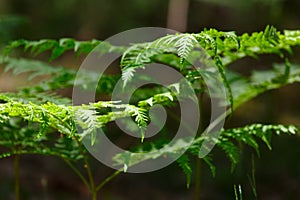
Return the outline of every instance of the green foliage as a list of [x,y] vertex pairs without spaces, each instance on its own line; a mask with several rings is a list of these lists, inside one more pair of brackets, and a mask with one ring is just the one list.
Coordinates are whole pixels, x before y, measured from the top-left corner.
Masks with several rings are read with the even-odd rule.
[[187,182],[187,188],[189,188],[192,176],[192,166],[191,168],[189,157],[186,155],[181,156],[178,160],[177,158],[177,162],[182,169],[185,174],[186,174]]
[[[298,128],[294,126],[272,125],[257,124],[253,124],[241,128],[223,129],[219,138],[218,137],[217,146],[223,150],[230,160],[232,164],[232,169],[234,169],[234,166],[239,162],[240,158],[240,150],[238,146],[238,142],[241,142],[253,148],[259,156],[259,146],[257,141],[258,139],[262,141],[271,149],[270,143],[272,134],[281,135],[281,134],[294,135],[299,132]],[[128,166],[134,165],[143,161],[150,159],[154,159],[163,156],[171,156],[175,153],[182,152],[186,150],[190,153],[196,156],[199,156],[199,152],[201,145],[204,140],[210,138],[202,137],[201,136],[193,140],[189,139],[185,140],[181,139],[171,144],[167,144],[160,148],[159,149],[155,148],[155,144],[150,145],[152,146],[151,150],[142,151],[144,150],[140,149],[138,153],[131,153],[127,152],[123,155],[119,154],[114,159],[118,165],[122,165],[125,158],[130,158],[130,161],[126,160]],[[208,158],[206,161],[210,166],[212,157]],[[213,167],[211,167],[213,175],[215,171]],[[141,156],[141,152],[145,153],[145,156]],[[180,158],[183,159],[188,159],[186,158]],[[184,172],[187,170],[185,168]],[[186,174],[189,176],[189,173]]]
[[4,55],[8,55],[11,51],[12,49],[20,47],[24,47],[25,52],[26,51],[30,51],[31,54],[36,55],[40,54],[46,51],[51,51],[50,61],[62,55],[65,51],[69,50],[73,50],[74,52],[78,54],[83,53],[88,53],[92,50],[98,45],[100,44],[100,41],[96,40],[88,41],[90,42],[84,42],[76,41],[73,39],[67,38],[63,38],[58,41],[54,40],[42,39],[44,40],[34,41],[20,40],[14,41],[9,45],[5,48]]
[[[160,86],[139,89],[132,98],[130,104],[124,104],[119,101],[103,101],[91,102],[86,105],[71,105],[71,99],[59,95],[58,90],[74,87],[80,87],[84,90],[96,90],[97,95],[102,94],[110,95],[119,79],[123,80],[124,86],[132,80],[137,69],[142,68],[151,63],[162,63],[177,69],[188,81],[198,95],[206,94],[205,82],[201,77],[205,76],[211,79],[214,75],[211,68],[194,70],[192,63],[199,54],[199,49],[214,63],[228,94],[231,111],[228,115],[244,103],[267,91],[300,81],[300,66],[296,64],[289,64],[288,55],[292,53],[292,47],[300,44],[300,31],[285,31],[281,33],[271,26],[267,26],[264,31],[238,36],[233,32],[224,32],[213,29],[205,30],[199,33],[168,35],[151,42],[134,44],[128,47],[114,46],[104,42],[100,49],[96,47],[102,42],[97,40],[85,41],[78,41],[68,38],[57,40],[51,40],[45,39],[37,41],[17,40],[8,45],[4,51],[2,61],[6,72],[10,71],[15,75],[26,73],[29,80],[35,80],[31,85],[21,88],[15,93],[0,93],[0,144],[3,149],[0,153],[0,158],[6,157],[16,154],[36,154],[57,156],[65,160],[90,190],[93,194],[104,185],[96,187],[91,177],[88,165],[87,156],[81,140],[88,135],[92,135],[92,146],[95,142],[97,129],[106,127],[108,123],[127,117],[132,117],[141,130],[142,142],[134,151],[116,155],[112,158],[116,165],[125,171],[129,167],[151,159],[167,156],[172,157],[185,152],[177,161],[187,178],[187,187],[191,181],[193,168],[190,161],[193,156],[198,159],[200,148],[204,140],[213,140],[211,138],[200,135],[195,138],[185,138],[179,139],[169,144],[170,139],[164,137],[165,142],[157,141],[144,141],[146,127],[151,121],[148,115],[149,110],[155,105],[159,104],[170,107],[175,107],[179,101],[178,97],[183,97],[187,95],[184,86],[180,81],[164,88]],[[85,71],[77,77],[77,71],[61,66],[54,67],[48,62],[43,62],[36,59],[20,58],[13,57],[12,49],[24,49],[34,56],[47,51],[51,52],[50,61],[71,50],[77,55],[84,53],[89,53],[95,48],[100,53],[116,51],[122,54],[120,65],[122,74],[116,75],[103,74],[100,81],[98,75],[91,71]],[[236,128],[222,129],[220,136],[216,142],[217,147],[223,151],[231,162],[233,171],[240,158],[240,144],[249,145],[259,156],[259,141],[263,141],[271,150],[271,136],[284,134],[291,135],[299,134],[299,130],[296,126],[254,124]],[[228,69],[228,65],[237,60],[247,57],[257,58],[262,54],[276,54],[284,60],[281,64],[274,64],[273,69],[261,71],[253,71],[250,77],[243,76]],[[90,183],[85,178],[72,163],[84,162],[89,175]],[[214,176],[217,168],[213,163],[213,152],[203,159],[210,168]],[[82,129],[79,135],[78,128]]]

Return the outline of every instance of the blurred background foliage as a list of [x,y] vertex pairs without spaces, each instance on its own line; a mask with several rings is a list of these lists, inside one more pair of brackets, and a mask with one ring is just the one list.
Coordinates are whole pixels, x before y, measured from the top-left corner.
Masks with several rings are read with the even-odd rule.
[[[148,26],[167,27],[186,32],[198,32],[206,28],[215,28],[221,30],[233,30],[240,34],[246,32],[263,30],[266,25],[271,24],[280,30],[287,29],[300,29],[300,0],[153,0],[149,1],[135,0],[93,0],[81,1],[77,0],[49,1],[25,0],[0,0],[0,42],[2,46],[12,40],[21,38],[35,40],[45,38],[56,38],[70,37],[82,40],[89,40],[93,38],[103,40],[110,36],[129,29]],[[263,148],[261,158],[255,158],[257,186],[259,199],[300,199],[300,181],[299,138],[280,137],[273,140],[273,151],[267,152],[267,148]],[[42,158],[38,156],[22,156],[21,182],[23,199],[87,199],[87,194],[80,182],[68,168],[61,162],[51,158]],[[100,195],[105,199],[122,199],[126,200],[143,199],[192,199],[193,188],[186,189],[184,176],[174,164],[166,168],[156,172],[145,174],[126,174],[122,175],[108,185]],[[227,126],[237,126],[255,122],[266,123],[300,124],[299,96],[300,96],[299,83],[263,95],[241,107],[231,118]],[[214,179],[205,165],[202,170],[202,199],[234,199],[233,184],[242,184],[244,199],[254,199],[248,177],[251,172],[251,153],[245,148],[243,159],[235,173],[231,174],[229,165],[221,152],[216,161],[217,167],[217,175]],[[269,68],[274,61],[280,61],[279,57],[269,56],[264,56],[258,61],[251,58],[245,58],[229,67],[246,75],[253,69],[257,70]],[[0,189],[1,199],[12,199],[13,183],[13,172],[11,168],[12,159],[5,159],[0,161]],[[5,91],[16,90],[16,87],[25,84],[21,77],[13,77],[8,74],[0,76],[0,90]],[[81,58],[76,59],[71,56],[66,56],[59,60],[60,64],[76,68],[80,66]],[[100,178],[106,177],[110,170],[96,162],[94,169]],[[299,49],[295,48],[294,60],[299,62]]]

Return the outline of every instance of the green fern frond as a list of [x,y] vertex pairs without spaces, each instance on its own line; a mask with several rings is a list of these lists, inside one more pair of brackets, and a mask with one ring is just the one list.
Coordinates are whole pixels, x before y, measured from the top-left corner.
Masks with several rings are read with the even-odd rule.
[[[0,105],[0,114],[5,116],[12,117],[18,117],[24,119],[25,121],[29,121],[35,123],[41,123],[43,129],[48,128],[53,128],[60,132],[60,133],[65,134],[69,136],[74,135],[75,128],[73,125],[72,113],[72,109],[69,107],[61,105],[56,105],[52,103],[48,102],[46,104],[38,105],[31,103],[25,104],[27,103],[23,103],[16,101],[14,101],[6,96],[5,98],[7,102]],[[0,96],[2,99],[3,95]]]
[[69,38],[63,38],[59,40],[47,39],[43,39],[38,41],[18,40],[14,41],[8,45],[6,47],[4,51],[4,57],[8,56],[11,52],[13,50],[17,48],[23,47],[25,52],[26,51],[30,51],[31,54],[35,56],[42,53],[46,51],[51,51],[50,61],[54,60],[55,59],[63,54],[67,51],[69,50],[73,50],[76,55],[82,54],[83,53],[87,54],[94,50],[94,49],[98,51],[101,52],[106,51],[104,52],[117,51],[123,51],[121,46],[120,48],[113,47],[107,43],[105,45],[101,45],[101,47],[105,47],[105,49],[95,49],[101,42],[101,41],[95,39],[90,41],[76,41],[75,39]]
[[153,56],[161,54],[161,52],[159,49],[155,49],[151,47],[151,43],[145,43],[141,44],[137,44],[130,47],[124,52],[121,59],[120,66],[122,70],[122,79],[124,82],[124,86],[126,86],[128,82],[132,79],[136,70],[136,69],[145,67],[145,65],[152,62],[152,58]]
[[175,53],[182,59],[187,59],[194,48],[198,42],[194,34],[177,34],[173,35],[169,35],[161,38],[155,41],[150,45],[155,48],[162,49],[164,52],[171,51],[169,50],[173,48],[177,51],[173,53]]
[[[255,137],[261,140],[266,143],[270,149],[270,134],[274,134],[274,133],[278,135],[282,134],[293,135],[300,133],[300,129],[294,126],[273,125],[253,124],[241,128],[237,128],[222,130],[217,142],[217,146],[223,150],[229,159],[231,163],[231,170],[234,170],[234,167],[239,163],[240,157],[240,150],[233,140],[238,141],[249,145],[259,152],[257,143]],[[154,159],[158,158],[162,156],[172,156],[176,152],[183,152],[188,149],[192,154],[198,156],[200,147],[202,143],[206,138],[200,136],[194,140],[184,139],[179,139],[171,144],[165,145],[159,149],[155,149],[155,143],[150,151],[145,151],[145,155],[141,155],[141,151],[137,152],[127,152],[124,154],[119,154],[115,155],[114,160],[117,165],[123,166],[125,160],[128,167],[132,166],[139,163],[143,162],[149,159]],[[211,161],[212,157],[205,157],[204,161],[208,164],[212,171],[213,175],[215,174],[215,167]]]
[[193,49],[198,42],[194,36],[189,34],[182,34],[184,35],[179,35],[174,45],[177,47],[178,54],[180,58],[187,59]]
[[[40,135],[40,127],[37,123],[28,124],[24,123],[24,121],[17,118],[11,118],[0,125],[2,132],[0,135],[0,146],[4,147],[0,154],[0,158],[7,157],[14,155],[29,154],[35,154],[56,156],[64,159],[76,161],[82,159],[82,153],[78,150],[82,147],[79,148],[80,143],[76,143],[74,139],[70,137],[65,137],[54,132],[50,129],[45,130],[47,134]],[[48,137],[51,132],[53,134]]]
[[[96,40],[86,41],[78,41],[71,38],[63,38],[59,40],[44,39],[37,41],[19,40],[13,42],[5,48],[3,62],[6,66],[5,71],[11,71],[16,75],[24,73],[29,74],[29,80],[39,76],[48,79],[29,87],[24,88],[15,93],[0,93],[0,146],[5,148],[0,154],[0,158],[20,154],[36,154],[57,156],[66,160],[77,161],[85,157],[81,139],[86,135],[90,135],[92,146],[96,141],[97,130],[104,127],[110,122],[127,117],[132,117],[140,129],[143,141],[146,128],[150,120],[148,114],[149,109],[153,106],[158,104],[170,106],[176,105],[181,97],[190,97],[185,87],[181,86],[181,80],[164,88],[160,87],[141,89],[129,104],[118,101],[102,101],[79,106],[71,106],[70,99],[61,97],[56,94],[56,90],[73,86],[102,93],[111,94],[119,78],[123,78],[124,86],[135,77],[136,70],[142,68],[151,63],[162,63],[178,69],[198,94],[207,92],[203,85],[203,77],[211,78],[215,75],[212,71],[204,69],[196,72],[194,67],[186,61],[199,55],[196,47],[201,47],[217,66],[216,73],[221,74],[222,82],[227,90],[229,102],[233,110],[247,101],[266,91],[278,88],[291,83],[300,82],[300,67],[289,63],[286,57],[285,52],[291,53],[293,46],[300,45],[300,31],[285,31],[281,33],[271,26],[267,26],[264,31],[237,36],[234,32],[225,32],[211,29],[195,34],[186,33],[182,34],[168,35],[151,42],[130,45],[129,47],[113,46],[108,43]],[[193,155],[198,157],[202,142],[211,138],[198,135],[194,140],[190,138],[181,138],[168,144],[169,140],[141,144],[141,148],[132,148],[133,151],[115,155],[114,159],[116,166],[127,168],[145,161],[162,157],[180,157],[177,161],[187,177],[187,187],[190,185],[192,170],[189,159]],[[50,53],[50,60],[56,59],[67,51],[73,51],[75,55],[97,51],[101,55],[105,53],[114,52],[122,53],[120,67],[123,74],[117,75],[103,75],[100,81],[96,73],[90,71],[86,71],[78,75],[76,70],[68,69],[64,67],[54,67],[41,61],[25,59],[16,59],[8,56],[12,50],[21,48],[35,56],[44,52]],[[255,150],[259,156],[259,141],[263,141],[271,150],[271,139],[273,134],[280,134],[294,135],[299,133],[299,128],[294,126],[253,124],[244,127],[228,129],[223,129],[216,141],[216,146],[220,148],[230,160],[233,170],[240,158],[240,150],[239,145],[246,144]],[[274,54],[286,59],[285,63],[275,65],[273,70],[259,71],[254,71],[250,77],[243,77],[225,68],[234,61],[249,56],[257,58],[260,54]],[[210,153],[204,160],[209,166],[213,175],[217,172],[212,161],[213,157]]]
[[198,36],[201,46],[202,47],[207,50],[212,50],[212,52],[211,56],[215,56],[217,54],[218,46],[216,41],[213,36],[209,34],[204,31],[205,32],[200,33]]
[[29,80],[30,80],[38,76],[49,75],[51,75],[57,73],[57,71],[61,71],[63,69],[60,67],[56,68],[44,62],[39,61],[35,60],[23,59],[18,59],[7,57],[4,61],[3,63],[5,64],[5,72],[11,70],[14,75],[18,75],[20,74],[29,72],[31,75],[29,76]]
[[[209,167],[213,177],[217,176],[216,175],[216,167],[213,163],[212,160],[213,160],[212,158],[212,154],[210,154],[203,158],[204,161]],[[199,156],[199,153],[198,154]]]
[[240,159],[240,151],[239,147],[238,147],[231,141],[227,138],[226,137],[223,137],[219,138],[219,143],[218,141],[217,146],[221,148],[225,153],[226,155],[229,159],[231,163],[231,171],[233,171],[234,170],[236,165],[239,163]]
[[237,75],[231,80],[229,80],[232,91],[234,102],[234,110],[240,105],[266,91],[276,89],[281,87],[285,85],[295,83],[300,81],[300,68],[298,65],[288,64],[275,64],[273,69],[271,70],[262,71],[258,72],[259,71],[254,71],[252,76],[251,76],[250,80],[244,77]]
[[130,67],[125,67],[122,72],[122,79],[124,82],[124,87],[126,86],[128,82],[132,80],[133,77],[136,70],[136,68]]
[[[271,125],[257,124],[253,124],[240,128],[236,128],[222,131],[222,137],[231,138],[244,143],[251,146],[252,147],[259,153],[258,144],[255,139],[255,137],[256,137],[263,141],[268,147],[271,151],[271,145],[270,143],[272,134],[281,135],[281,134],[292,135],[299,133],[299,128],[295,126],[291,125],[287,126],[281,125]],[[220,146],[222,146],[222,142],[221,141]]]
[[187,188],[191,187],[190,186],[192,174],[192,169],[190,164],[190,160],[188,156],[186,155],[182,155],[181,157],[176,160],[178,164],[183,171],[186,176],[187,183],[185,184],[187,184]]
[[233,110],[234,104],[234,100],[232,91],[229,81],[227,79],[226,73],[223,65],[221,59],[217,56],[215,56],[215,62],[222,79],[222,81],[224,85],[226,88],[228,94],[230,109],[231,107],[231,113]]

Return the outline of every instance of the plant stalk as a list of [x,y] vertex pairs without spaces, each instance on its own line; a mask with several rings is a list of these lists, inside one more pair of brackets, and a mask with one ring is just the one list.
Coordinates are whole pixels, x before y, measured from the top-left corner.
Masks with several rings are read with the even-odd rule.
[[102,187],[103,189],[104,184],[105,185],[115,177],[121,173],[123,171],[119,170],[117,171],[115,171],[112,175],[108,177],[96,187],[96,191],[99,191]]
[[199,157],[196,161],[196,173],[195,178],[196,176],[195,185],[195,200],[199,200],[200,199],[201,187],[201,160]]
[[19,163],[19,155],[16,154],[14,157],[14,168],[15,184],[15,198],[16,200],[20,200],[20,179],[19,172],[20,168]]
[[63,159],[66,163],[78,176],[82,181],[87,188],[89,190],[90,190],[90,186],[88,182],[82,174],[71,162],[66,159]]
[[[195,200],[199,200],[200,199],[201,187],[201,160],[199,157],[196,161],[196,167],[195,174],[196,179],[195,182],[195,194],[194,198]],[[200,118],[198,132],[198,136],[203,133],[204,127],[204,113],[203,108],[204,108],[203,104],[204,92],[200,92],[198,96],[198,100],[199,110]],[[203,89],[204,87],[204,86],[202,82],[200,83]]]
[[[84,167],[86,170],[88,176],[88,180],[90,181],[87,181],[75,167],[73,169],[72,167],[74,166],[70,165],[69,165],[78,175],[82,180],[87,187],[92,197],[92,200],[97,200],[97,191],[95,185],[95,184],[92,173],[90,166],[90,163],[88,162],[88,158],[83,149],[80,142],[76,137],[75,140],[77,143],[80,149],[81,154],[83,157],[84,163]],[[67,163],[70,164],[72,163]]]

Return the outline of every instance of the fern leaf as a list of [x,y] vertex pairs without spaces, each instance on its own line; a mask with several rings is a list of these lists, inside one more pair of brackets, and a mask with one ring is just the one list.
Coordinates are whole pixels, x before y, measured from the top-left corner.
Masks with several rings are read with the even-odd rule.
[[187,155],[183,155],[178,159],[176,160],[180,167],[183,171],[186,176],[187,183],[185,184],[187,184],[187,188],[191,187],[190,186],[192,174],[192,169],[190,165],[190,161],[188,156]]
[[189,34],[184,34],[179,36],[175,44],[174,44],[177,49],[178,49],[178,53],[179,57],[184,58],[182,59],[187,59],[193,49],[198,42],[194,36]]
[[208,165],[213,176],[214,178],[216,175],[216,167],[212,162],[212,156],[211,155],[207,155],[207,156],[203,158],[204,162]]
[[231,109],[231,113],[233,110],[234,104],[234,100],[232,90],[228,80],[227,81],[226,73],[221,60],[217,55],[215,58],[215,62],[219,72],[222,78],[223,83],[227,90],[227,92],[229,95],[229,101]]

